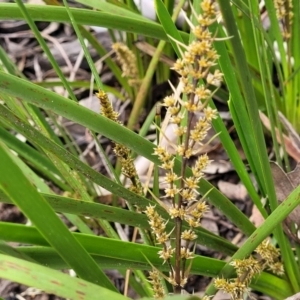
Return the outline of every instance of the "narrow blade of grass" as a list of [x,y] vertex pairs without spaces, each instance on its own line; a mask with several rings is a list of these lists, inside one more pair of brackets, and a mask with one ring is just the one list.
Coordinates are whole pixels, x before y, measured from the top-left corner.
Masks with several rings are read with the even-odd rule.
[[[161,260],[158,256],[157,253],[161,248],[115,240],[111,239],[74,233],[76,237],[89,253],[93,254],[93,258],[99,263],[103,262],[106,268],[118,268],[122,269],[129,268],[134,268],[144,270],[151,270],[151,266],[148,263],[145,257],[157,268],[162,271],[169,271],[169,267],[165,264],[161,264]],[[34,227],[22,225],[6,223],[0,223],[0,238],[28,244],[34,244],[42,246],[49,246],[43,238]],[[288,282],[271,274],[263,273],[250,285],[254,288],[260,291],[269,293],[274,297],[281,300],[291,294],[292,290]],[[31,257],[41,263],[47,261],[50,266],[61,269],[66,267],[65,263],[57,254],[53,249],[46,247],[18,247],[19,251]],[[191,273],[206,276],[215,277],[225,265],[225,262],[207,257],[196,255],[191,269]],[[13,234],[8,234],[9,229]],[[124,251],[117,251],[121,249]]]
[[[126,146],[135,152],[145,157],[156,164],[160,164],[158,158],[153,155],[154,147],[152,143],[129,130],[104,117],[89,110],[52,92],[10,75],[0,72],[0,79],[3,83],[0,87],[0,91],[14,96],[18,99],[27,101],[33,104],[53,111],[58,114],[89,128],[94,131],[98,132],[115,141]],[[202,179],[199,186],[199,192],[203,195],[212,190],[208,198],[214,205],[218,208],[239,228],[246,234],[249,235],[254,231],[255,227],[242,212],[235,207],[231,202],[208,182]],[[3,107],[0,107],[1,114],[13,128],[19,123],[18,130],[25,136],[34,132],[31,138],[34,141],[39,135],[39,140],[45,138],[29,126],[24,132],[24,126],[28,127]],[[56,152],[60,152],[63,161],[66,161],[69,165],[73,160],[72,167],[76,169],[80,166],[81,172],[85,169],[90,173],[90,168],[83,164],[78,165],[77,158],[75,163],[74,157],[68,153],[63,153],[61,148],[58,149],[54,143],[51,143],[52,146],[57,148]],[[111,191],[113,186],[110,180],[103,176],[103,180],[99,184],[107,189]],[[175,159],[175,171],[180,174],[181,163]],[[113,191],[117,194],[120,194],[120,186]],[[125,196],[129,191],[124,189],[127,192],[120,196]],[[48,141],[41,144],[47,146]],[[95,175],[90,175],[90,179],[95,177]],[[132,198],[128,197],[127,199],[136,199],[136,196]],[[137,201],[134,205],[141,205]],[[192,172],[189,168],[187,172]]]
[[[131,18],[125,17],[115,14],[111,14],[99,11],[93,11],[86,9],[77,9],[73,8],[71,10],[77,23],[83,25],[98,26],[113,29],[139,34],[163,40],[168,40],[168,39],[164,31],[160,25],[146,19],[142,20],[139,18]],[[61,22],[69,22],[68,15],[64,7],[47,6],[47,9],[39,5],[26,5],[27,10],[33,20],[35,21],[42,20],[40,21]],[[17,5],[9,3],[0,3],[0,19],[22,19],[24,18]],[[185,32],[180,32],[183,39],[187,42],[188,36]]]
[[47,157],[43,155],[39,152],[27,144],[22,142],[13,135],[4,129],[0,127],[0,139],[11,149],[15,151],[27,161],[32,166],[43,174],[53,182],[65,190],[68,190],[68,186],[63,183],[60,178],[61,176],[60,172],[57,169],[47,158]]
[[[115,291],[117,290],[82,246],[71,234],[67,228],[57,216],[50,206],[27,179],[22,172],[14,162],[6,147],[1,142],[0,147],[0,162],[1,166],[0,171],[0,183],[3,190],[7,195],[37,227],[50,244],[53,246],[75,272],[81,277],[89,281],[103,286]],[[47,222],[45,222],[45,216],[47,216]],[[60,235],[60,239],[57,239],[57,235]],[[78,256],[82,257],[79,262]]]
[[0,277],[6,279],[24,284],[28,286],[33,286],[46,292],[52,294],[65,298],[75,300],[87,299],[92,300],[100,299],[125,300],[129,298],[86,281],[68,275],[37,264],[12,257],[6,255],[0,254]]
[[[133,205],[137,205],[142,209],[153,202],[130,191],[114,182],[92,169],[88,166],[72,155],[67,151],[46,138],[36,130],[23,122],[17,118],[2,106],[0,106],[0,116],[5,117],[5,121],[8,122],[9,126],[16,129],[33,142],[39,141],[45,148],[66,163],[73,169],[79,172],[101,186],[110,191],[114,194],[124,198]],[[203,194],[210,190],[208,200],[227,215],[231,220],[249,236],[254,231],[255,227],[231,202],[209,183],[202,179],[200,186]],[[158,206],[157,209],[161,215],[168,219],[168,216],[164,210]],[[132,138],[125,141],[125,142],[128,147],[132,147],[132,143],[133,139]],[[153,145],[139,136],[131,132],[134,137],[148,143],[153,146]],[[176,170],[179,174],[180,167],[180,163],[176,161]],[[188,169],[188,177],[192,170]],[[153,161],[153,155],[149,158]],[[110,121],[114,127],[115,123]],[[69,100],[68,103],[72,103]],[[124,128],[119,126],[123,130]]]
[[[42,195],[56,212],[59,212],[96,218],[137,227],[143,229],[148,229],[149,225],[147,217],[143,214],[138,213],[102,204],[88,202],[49,194],[42,194]],[[219,237],[213,235],[203,228],[198,228],[196,232],[198,236],[197,242],[201,244],[208,245],[213,249],[220,249],[221,246],[224,252],[224,253],[231,254],[235,252],[237,248],[229,243],[229,242]],[[0,189],[0,201],[6,203],[12,203],[12,202]],[[170,220],[166,228],[170,233],[174,227],[174,222]],[[184,229],[188,229],[188,226],[184,225]]]
[[155,0],[155,2],[156,12],[159,19],[167,36],[170,36],[169,40],[174,50],[179,58],[181,57],[181,52],[179,51],[178,44],[174,41],[178,41],[182,43],[183,43],[183,41],[179,32],[174,23],[174,22],[169,14],[169,13],[164,4],[161,0]]
[[1,240],[0,241],[0,253],[3,254],[17,258],[24,260],[31,261],[31,262],[35,262],[34,259],[24,253],[21,252],[17,249],[12,247]]

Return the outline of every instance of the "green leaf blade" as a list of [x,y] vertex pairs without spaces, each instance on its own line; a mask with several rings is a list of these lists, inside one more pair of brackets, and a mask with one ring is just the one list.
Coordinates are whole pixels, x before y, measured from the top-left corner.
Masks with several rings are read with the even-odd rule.
[[[6,147],[1,142],[0,147],[0,185],[5,193],[22,211],[37,227],[41,233],[47,240],[58,252],[67,263],[81,277],[87,280],[104,286],[112,290],[116,290],[115,288],[103,272],[93,260],[78,241],[73,237],[67,228],[57,216],[51,207],[41,195],[37,192],[35,188],[28,180],[19,168],[14,162]],[[78,259],[79,256],[86,263],[82,264]],[[47,216],[47,220],[45,223],[45,216]],[[56,235],[60,236],[59,240]]]
[[74,300],[96,300],[101,299],[124,300],[128,299],[128,298],[119,294],[86,281],[76,278],[68,276],[68,275],[55,270],[16,258],[0,254],[0,277],[27,285],[28,286],[33,286],[47,292],[47,293],[54,294],[61,297]]

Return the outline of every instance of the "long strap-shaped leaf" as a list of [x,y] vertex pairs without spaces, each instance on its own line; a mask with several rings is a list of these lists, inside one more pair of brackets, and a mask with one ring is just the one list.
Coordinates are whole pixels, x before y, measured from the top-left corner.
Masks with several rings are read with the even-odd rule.
[[4,254],[7,255],[21,259],[33,262],[36,262],[31,257],[19,251],[15,248],[5,243],[4,241],[0,240],[0,254]]
[[[150,142],[131,131],[96,113],[83,107],[76,103],[43,88],[11,75],[0,72],[0,92],[6,93],[15,97],[21,101],[29,102],[41,108],[49,109],[58,114],[76,122],[117,142],[126,146],[135,152],[145,157],[156,164],[161,164],[157,157],[153,155],[154,145]],[[254,225],[249,221],[247,217],[232,204],[230,200],[223,195],[208,182],[202,178],[199,187],[199,192],[203,195],[210,191],[208,198],[209,201],[224,213],[227,217],[231,221],[247,235],[250,235],[255,229]],[[180,174],[181,163],[175,159],[175,171]],[[68,153],[64,158],[67,163],[71,163],[72,156]],[[191,170],[187,169],[187,176],[191,176]],[[103,182],[109,180],[103,176]],[[102,186],[106,188],[102,183],[98,183]],[[137,201],[136,205],[140,205]],[[135,200],[138,197],[134,196]],[[19,121],[17,118],[15,122]]]
[[65,298],[75,300],[89,299],[90,300],[106,299],[117,300],[125,300],[129,298],[104,288],[78,278],[71,277],[68,275],[55,270],[30,262],[9,256],[0,254],[0,277],[38,288],[52,294]]
[[[107,269],[115,268],[123,270],[127,268],[146,270],[151,270],[151,267],[146,260],[145,257],[151,261],[155,267],[162,271],[169,271],[168,266],[161,263],[161,259],[158,257],[157,252],[160,248],[151,246],[115,240],[103,237],[85,235],[76,233],[72,233],[74,235],[99,264],[103,264]],[[46,242],[34,227],[17,224],[5,223],[0,223],[0,238],[8,241],[12,241],[43,246],[49,246]],[[291,294],[292,290],[290,284],[286,281],[270,274],[264,273],[258,278],[254,280],[251,286],[257,290],[268,294],[277,299],[282,299]],[[23,253],[42,264],[46,263],[53,268],[61,269],[66,267],[65,263],[61,259],[53,249],[46,247],[18,247],[19,252]],[[202,256],[196,255],[191,268],[191,273],[201,275],[213,277],[217,275],[226,262]]]
[[[89,9],[78,9],[72,8],[71,10],[77,23],[83,25],[97,26],[129,32],[151,37],[161,40],[168,40],[167,36],[160,25],[145,18],[143,20],[138,16],[134,18],[132,14],[127,16],[107,13],[100,11],[93,11]],[[48,6],[47,9],[38,5],[26,5],[29,14],[34,21],[41,20],[41,21],[60,22],[70,22],[67,12],[65,7],[52,6]],[[17,5],[9,3],[0,3],[0,19],[24,19],[24,18]],[[188,37],[187,33],[181,32],[182,38],[187,41]]]
[[[71,233],[89,253],[92,254],[113,259],[143,264],[143,268],[147,265],[146,269],[152,268],[148,263],[147,258],[150,262],[160,269],[162,265],[162,259],[156,254],[162,248],[117,240],[100,236],[96,236],[79,233]],[[6,241],[18,242],[24,244],[29,244],[49,247],[49,243],[47,241],[38,231],[35,227],[5,222],[0,222],[0,238]],[[193,263],[193,271],[203,275],[210,276],[215,276],[223,265],[224,267],[224,262],[214,259],[198,255]],[[60,261],[60,267],[64,268],[67,263]],[[168,270],[167,264],[163,270]],[[23,248],[16,248],[20,250]],[[49,264],[51,260],[49,257]]]
[[[27,179],[19,168],[14,162],[8,149],[3,143],[0,143],[0,185],[3,190],[10,198],[37,227],[41,233],[48,242],[61,256],[67,263],[81,278],[112,290],[117,291],[114,286],[95,262],[78,241],[72,235],[67,228],[57,216],[52,208],[38,192],[34,186]],[[47,220],[44,219],[47,215]]]
[[1,127],[0,128],[0,139],[12,150],[18,153],[21,157],[25,158],[27,162],[29,162],[31,166],[33,165],[35,169],[39,170],[43,174],[53,182],[63,189],[69,190],[69,187],[61,181],[61,174],[57,169],[46,156],[43,155],[38,151],[27,144],[21,141],[11,133]]
[[[5,120],[3,119],[10,127],[15,129],[23,135],[27,137],[32,143],[39,142],[39,144],[43,145],[44,149],[52,153],[62,160],[68,163],[69,166],[75,170],[81,173],[92,181],[110,191],[114,194],[124,198],[133,205],[137,205],[140,209],[144,209],[147,205],[152,204],[149,200],[134,193],[115,182],[100,174],[71,154],[66,150],[45,137],[39,132],[19,119],[4,107],[0,105],[0,119],[5,115]],[[236,250],[236,247],[224,239],[216,236],[204,229],[200,228],[195,232],[198,236],[197,242],[213,249],[220,250],[224,253],[229,254]],[[159,206],[157,206],[157,210],[161,215],[167,219],[169,218],[165,210],[164,210]],[[67,208],[66,212],[71,208]],[[61,199],[61,204],[64,202]]]
[[[94,218],[100,218],[112,222],[116,222],[144,229],[149,229],[148,219],[147,219],[146,215],[115,207],[110,206],[97,203],[93,203],[49,194],[41,194],[48,202],[56,212],[60,212],[78,215],[87,216]],[[198,236],[197,243],[205,245],[213,249],[218,250],[225,254],[232,254],[238,249],[236,247],[226,240],[220,237],[213,235],[203,228],[199,228],[196,232]],[[0,190],[0,202],[11,203],[10,199]],[[171,232],[175,226],[171,219],[166,226],[167,231]],[[188,229],[188,226],[184,225],[184,229]]]

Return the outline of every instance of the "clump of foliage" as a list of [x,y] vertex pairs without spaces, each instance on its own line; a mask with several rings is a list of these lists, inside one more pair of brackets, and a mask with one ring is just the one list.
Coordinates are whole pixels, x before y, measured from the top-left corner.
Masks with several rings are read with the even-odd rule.
[[[254,289],[280,300],[300,291],[299,246],[285,236],[281,224],[300,202],[294,178],[281,171],[282,182],[291,182],[284,194],[287,199],[278,206],[278,192],[275,188],[260,118],[260,107],[268,116],[277,164],[288,167],[288,150],[284,155],[284,134],[298,131],[300,54],[299,49],[299,1],[264,1],[271,26],[266,30],[262,25],[257,1],[233,1],[193,0],[187,14],[187,32],[178,30],[173,24],[186,1],[155,1],[158,23],[142,17],[133,1],[105,2],[83,1],[85,8],[70,8],[66,0],[60,6],[55,1],[46,6],[26,5],[20,0],[14,4],[0,3],[0,18],[25,19],[60,79],[54,84],[64,86],[66,97],[49,90],[47,82],[30,82],[19,72],[4,50],[0,47],[0,201],[15,204],[31,222],[32,226],[0,222],[0,277],[32,286],[69,299],[100,299],[127,299],[128,285],[141,297],[165,298],[171,293],[182,294],[190,274],[214,277],[202,299],[209,299],[219,290],[229,293],[232,299],[243,299]],[[74,89],[77,85],[90,87],[90,82],[70,82],[62,72],[34,22],[41,20],[71,22],[93,75],[92,86],[101,104],[101,112],[97,113],[78,105]],[[199,149],[205,144],[208,131],[213,126],[239,177],[265,220],[257,229],[238,208],[205,179],[204,170],[211,162],[207,154],[199,154]],[[94,170],[82,158],[82,150],[73,144],[68,132],[59,122],[59,115],[88,128],[103,156],[110,173],[109,178]],[[132,131],[148,99],[153,77],[158,84],[170,78],[170,67],[159,61],[167,61],[164,55],[178,58],[172,68],[180,76],[178,87],[171,86],[173,93],[163,99],[161,104],[167,111],[162,125],[159,116],[151,111],[138,133]],[[201,219],[211,205],[220,210],[246,237],[245,243],[239,247],[201,227]],[[118,62],[113,60],[89,31],[83,25],[96,25],[127,32],[125,40],[112,46]],[[107,87],[102,83],[86,45],[87,41],[104,58],[122,89]],[[213,99],[219,99],[228,105],[245,158],[244,162],[219,114]],[[108,97],[108,91],[131,101],[133,108],[128,120],[128,128],[121,122]],[[147,158],[153,165],[153,189],[142,183],[134,164],[136,154]],[[133,226],[140,234],[144,244],[122,241],[112,222]],[[112,193],[113,197],[125,199],[128,210],[94,202],[100,191]],[[118,269],[128,283],[122,296],[108,278],[103,269]],[[116,166],[112,165],[97,138],[97,133],[113,140],[113,149],[118,161]],[[196,253],[197,243],[231,257],[228,261],[201,256]],[[165,130],[168,123],[174,126],[177,141],[166,148],[160,142],[167,138]],[[142,54],[135,43],[137,36],[144,36],[151,57]],[[157,127],[156,143],[149,142],[144,136],[152,123]],[[106,237],[96,236],[89,226],[88,216],[105,232]],[[62,222],[57,213],[62,213],[78,230],[75,234]],[[73,269],[79,278],[73,278],[54,269]],[[282,130],[277,115],[280,109],[288,121]],[[159,168],[163,170],[165,188],[159,188]],[[280,88],[273,82],[272,73],[275,65]],[[293,233],[298,229],[294,219],[288,225]],[[248,173],[254,174],[258,187],[257,191]],[[273,44],[277,44],[281,60],[277,59]],[[30,142],[25,144],[18,139],[16,133]],[[61,191],[60,196],[54,193],[53,186]],[[11,241],[21,244],[15,247],[9,246]],[[55,135],[59,131],[63,141]],[[55,126],[49,126],[49,118]]]

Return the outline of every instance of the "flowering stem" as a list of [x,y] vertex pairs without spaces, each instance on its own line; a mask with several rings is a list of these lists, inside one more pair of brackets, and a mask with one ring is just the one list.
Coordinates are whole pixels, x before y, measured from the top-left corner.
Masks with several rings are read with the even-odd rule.
[[181,237],[182,225],[182,221],[180,217],[177,217],[176,220],[175,231],[176,231],[175,235],[176,235],[175,241],[176,239],[176,244],[175,249],[176,247],[175,257],[176,261],[175,262],[175,280],[177,284],[174,288],[174,293],[181,293],[181,289],[180,285],[181,279],[181,255]]
[[[201,226],[200,219],[208,208],[203,199],[199,199],[197,190],[204,170],[210,162],[206,154],[199,156],[192,168],[192,176],[188,177],[185,176],[188,160],[197,154],[196,144],[201,146],[211,126],[212,119],[216,118],[216,111],[205,106],[214,93],[207,87],[213,86],[219,87],[223,78],[219,70],[210,73],[211,67],[215,65],[218,58],[216,51],[212,47],[213,39],[207,27],[216,20],[215,9],[215,3],[210,0],[203,0],[201,5],[204,15],[197,18],[199,24],[195,26],[191,25],[196,38],[189,46],[181,45],[186,51],[182,54],[183,58],[176,61],[174,68],[181,76],[182,90],[174,95],[165,97],[164,102],[170,116],[170,123],[176,125],[175,133],[178,138],[175,147],[177,156],[181,157],[181,170],[179,178],[174,171],[174,158],[168,150],[160,146],[156,148],[154,154],[158,156],[161,162],[161,166],[166,172],[166,181],[168,185],[164,196],[171,205],[166,206],[171,219],[175,219],[175,243],[171,243],[170,238],[171,233],[165,233],[165,223],[155,211],[155,207],[148,207],[146,211],[152,231],[156,235],[157,243],[162,244],[167,243],[159,253],[161,258],[169,263],[171,257],[175,255],[175,263],[174,268],[170,267],[170,276],[166,279],[173,285],[174,293],[180,294],[187,281],[189,270],[186,266],[187,259],[193,259],[195,247],[190,251],[191,242],[198,238],[193,229]],[[199,118],[194,124],[195,113],[203,111],[204,117]],[[189,230],[182,230],[183,220],[187,221],[190,226]]]

